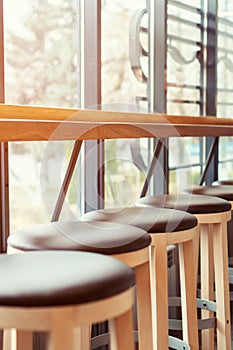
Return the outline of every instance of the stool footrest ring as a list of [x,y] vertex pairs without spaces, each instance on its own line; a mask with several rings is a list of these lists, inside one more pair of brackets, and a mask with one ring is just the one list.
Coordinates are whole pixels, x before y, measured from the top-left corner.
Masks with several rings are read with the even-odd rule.
[[[204,309],[210,311],[216,312],[216,302],[203,299],[198,298],[196,299],[197,307],[197,308]],[[169,307],[177,307],[181,306],[181,301],[180,297],[169,297]]]
[[[197,298],[196,303],[197,301],[197,306],[198,308],[216,312],[216,303],[212,301]],[[216,326],[216,318],[212,317],[214,318],[202,319],[198,320],[198,330],[208,329],[217,327]],[[182,320],[173,319],[169,319],[169,330],[174,330],[179,331],[177,330],[182,330]],[[180,297],[169,297],[169,307],[177,307],[181,306],[181,302]]]
[[[103,346],[108,346],[110,343],[110,333],[103,333],[101,334],[100,334],[91,338],[91,350],[93,350]],[[134,331],[133,333],[134,337],[134,342],[137,343],[138,341],[138,331]]]
[[189,345],[185,342],[178,338],[177,338],[170,336],[169,335],[168,344],[169,342],[169,347],[176,350],[189,350],[191,349]]

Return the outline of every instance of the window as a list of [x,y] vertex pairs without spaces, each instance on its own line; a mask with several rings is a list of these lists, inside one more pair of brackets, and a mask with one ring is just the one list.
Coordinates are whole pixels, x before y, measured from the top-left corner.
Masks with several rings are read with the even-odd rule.
[[[28,105],[70,107],[76,107],[78,102],[77,87],[79,78],[77,68],[77,11],[75,2],[67,0],[50,0],[36,1],[24,0],[20,3],[16,0],[8,0],[4,2],[5,48],[5,87],[6,103]],[[24,226],[50,220],[70,151],[72,145],[68,142],[56,142],[52,140],[48,142],[13,143],[9,144],[10,156],[9,172],[11,213],[11,231]],[[75,188],[74,183],[76,176],[74,176],[74,180],[68,195],[66,207],[62,216],[68,218],[77,213]]]
[[[216,4],[214,1],[193,0],[188,2],[171,0],[166,2],[139,0],[126,2],[122,0],[102,0],[100,13],[95,16],[101,16],[101,36],[96,38],[101,40],[101,49],[97,47],[94,58],[101,56],[101,91],[102,97],[100,105],[89,104],[84,108],[100,108],[110,110],[144,112],[152,111],[178,115],[183,114],[197,116],[206,114],[208,102],[207,56],[208,42],[207,17],[208,3]],[[80,96],[78,88],[83,73],[79,70],[79,38],[77,32],[77,19],[85,15],[78,12],[78,5],[76,1],[49,0],[37,1],[24,0],[20,4],[15,0],[8,0],[4,2],[5,48],[5,87],[6,103],[15,104],[69,107],[81,106]],[[10,173],[11,231],[32,223],[47,221],[51,216],[71,151],[72,143],[66,142],[51,141],[42,143],[10,143]],[[154,148],[154,140],[135,140],[109,140],[104,143],[105,187],[104,192],[105,206],[132,205],[139,196],[150,164]],[[162,190],[161,178],[166,176],[169,169],[169,191],[173,192],[198,183],[204,166],[208,146],[203,138],[178,138],[169,139],[167,145],[169,152],[162,154],[154,183],[158,181]],[[231,41],[233,36],[231,16],[232,6],[231,1],[219,1],[218,54],[217,115],[230,117],[232,110],[231,93],[232,56]],[[219,174],[221,178],[232,176],[232,160],[229,156],[233,143],[232,138],[221,138],[219,146]],[[62,217],[67,218],[77,216],[81,209],[77,203],[77,192],[81,191],[77,171],[73,178]],[[160,16],[160,42],[156,45],[164,45],[165,55],[151,45],[150,26],[156,25],[152,21],[151,8],[158,12],[157,6],[164,6],[164,19]],[[155,62],[160,62],[160,68],[154,66],[155,72],[151,71],[151,61],[155,54]],[[97,11],[97,7],[92,7],[87,14]],[[86,39],[85,44],[87,50],[91,43]],[[30,215],[25,215],[27,207],[30,207]],[[89,3],[84,0],[86,12]],[[85,65],[91,64],[87,60],[81,63]],[[92,88],[86,92],[92,95]],[[93,98],[96,102],[101,99]]]
[[[132,45],[140,44],[134,40],[139,24],[145,29],[140,32],[137,38],[145,48],[147,50],[148,33],[146,31],[148,24],[147,15],[143,16],[146,5],[146,0],[129,1],[117,0],[106,0],[102,2],[102,33],[101,38],[102,48],[101,52],[102,64],[102,101],[101,108],[107,110],[127,112],[148,112],[147,105],[143,105],[143,99],[146,95],[146,83],[142,82],[140,78],[136,79],[131,66],[130,55],[137,53]],[[146,168],[148,164],[148,140],[121,140],[105,140],[105,207],[124,206],[129,206],[134,204],[135,200],[139,197],[144,181]],[[142,54],[140,57],[133,57],[133,59],[139,59],[146,71],[149,62]],[[139,106],[138,100],[141,101]]]

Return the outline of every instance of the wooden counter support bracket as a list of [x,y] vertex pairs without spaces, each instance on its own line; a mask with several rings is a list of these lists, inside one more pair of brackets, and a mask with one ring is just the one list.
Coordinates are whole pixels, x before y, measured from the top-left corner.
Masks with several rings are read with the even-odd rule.
[[210,164],[214,154],[214,152],[217,146],[219,141],[219,137],[215,137],[213,141],[207,158],[205,167],[200,179],[199,184],[199,185],[203,185],[204,182],[208,171],[209,169]]
[[142,191],[141,190],[140,198],[145,196],[147,192],[151,178],[153,174],[154,170],[156,164],[162,148],[163,142],[159,139],[155,148],[154,154],[152,160],[152,161],[149,168],[148,173],[145,180]]
[[66,173],[64,177],[63,183],[61,188],[59,194],[54,211],[53,215],[52,216],[51,221],[56,221],[58,220],[64,203],[65,197],[67,193],[72,177],[74,170],[80,151],[82,143],[82,140],[78,140],[76,141],[75,141],[73,149],[68,166]]

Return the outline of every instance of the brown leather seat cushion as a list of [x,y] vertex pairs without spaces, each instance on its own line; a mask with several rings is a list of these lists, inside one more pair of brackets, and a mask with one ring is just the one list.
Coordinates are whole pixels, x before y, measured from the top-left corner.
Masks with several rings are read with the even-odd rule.
[[221,180],[213,182],[214,185],[228,185],[232,186],[233,184],[233,180]]
[[186,211],[192,214],[206,214],[229,211],[232,208],[229,202],[223,199],[215,197],[202,195],[192,194],[169,194],[167,195],[158,195],[145,197],[141,198],[135,202],[136,206],[151,206],[168,208],[172,208]]
[[12,247],[25,251],[42,250],[69,250],[86,251],[107,254],[119,254],[138,250],[146,247],[150,245],[151,239],[147,232],[141,229],[132,226],[113,223],[95,222],[68,221],[60,222],[47,223],[25,228],[11,234],[8,239],[8,244]]
[[229,201],[233,201],[233,186],[225,185],[223,186],[218,185],[214,186],[198,186],[191,189],[187,189],[186,191],[190,193],[198,194],[202,195],[215,196]]
[[193,215],[180,211],[171,209],[157,208],[139,208],[133,207],[127,208],[121,207],[123,208],[105,209],[90,212],[85,214],[81,218],[82,221],[91,220],[110,221],[125,224],[129,224],[143,229],[150,233],[175,232],[184,230],[192,228],[197,225],[197,219]]
[[30,307],[66,305],[78,304],[97,300],[112,296],[129,288],[134,284],[134,274],[131,268],[130,268],[119,260],[99,254],[80,252],[54,252],[31,252],[24,254],[0,255],[0,274],[1,278],[0,301],[0,306],[19,306]]

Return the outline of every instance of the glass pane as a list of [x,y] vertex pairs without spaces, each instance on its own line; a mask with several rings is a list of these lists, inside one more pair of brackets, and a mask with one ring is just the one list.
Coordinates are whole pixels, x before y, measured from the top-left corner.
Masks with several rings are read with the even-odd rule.
[[[143,106],[143,100],[146,96],[146,84],[141,81],[142,73],[140,69],[133,64],[139,62],[145,75],[147,75],[147,60],[142,57],[137,57],[137,51],[132,47],[138,27],[136,26],[137,18],[141,26],[147,28],[147,14],[140,17],[145,7],[145,0],[126,1],[122,0],[105,0],[102,4],[102,102],[101,108],[106,110],[123,111],[147,112],[147,108]],[[129,206],[134,204],[135,200],[139,197],[145,175],[145,164],[148,160],[148,151],[147,140],[109,140],[105,142],[105,207],[111,207],[125,205]],[[138,38],[142,46],[147,47],[147,34],[143,30]]]
[[191,137],[183,138],[174,138],[170,139],[169,146],[169,165],[170,169],[169,176],[170,176],[169,181],[169,191],[174,192],[181,191],[188,188],[193,185],[198,185],[200,177],[200,168],[199,164],[200,160],[200,156],[202,152],[201,142],[199,138]]
[[[68,107],[75,107],[77,103],[77,83],[78,79],[77,72],[76,11],[75,2],[67,0],[50,0],[36,1],[24,0],[20,2],[16,0],[7,0],[4,5],[5,25],[5,54],[6,58],[5,69],[6,103],[13,104]],[[46,142],[10,143],[10,176],[11,231],[27,225],[50,220],[51,211],[55,204],[71,145],[66,142],[57,142],[52,141]],[[73,194],[68,194],[67,207],[63,216],[68,217],[73,215],[72,201],[73,204]]]
[[[170,193],[176,193],[182,190],[182,189],[186,189],[190,188],[194,185],[198,185],[200,176],[200,167],[195,167],[186,169],[185,168],[176,170],[171,170],[169,174],[170,178]],[[186,186],[181,186],[184,180]]]
[[[167,52],[167,113],[174,115],[189,115],[198,116],[203,114],[203,108],[202,103],[203,73],[201,65],[202,53],[201,49],[203,40],[202,23],[201,6],[201,2],[197,0],[188,3],[183,1],[178,4],[175,2],[168,2],[168,14],[167,29],[168,33]],[[198,138],[181,138],[177,137],[169,140],[169,191],[171,192],[184,189],[193,184],[198,183],[198,178],[200,175],[202,155],[202,141]]]

